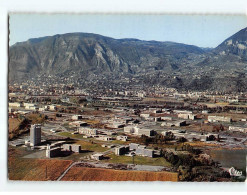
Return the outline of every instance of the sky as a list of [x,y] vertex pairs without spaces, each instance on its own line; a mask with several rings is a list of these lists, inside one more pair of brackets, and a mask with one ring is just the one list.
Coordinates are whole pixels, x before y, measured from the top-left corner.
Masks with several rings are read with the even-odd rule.
[[61,34],[75,32],[83,32],[99,34],[114,38],[135,38],[143,40],[170,41],[187,44],[194,45],[201,47],[216,47],[227,38],[247,26],[247,16],[241,15],[170,15],[124,14],[74,14],[10,14],[9,23],[10,36],[9,34],[10,45],[27,40],[31,38],[36,38],[46,36],[51,36],[57,34]]

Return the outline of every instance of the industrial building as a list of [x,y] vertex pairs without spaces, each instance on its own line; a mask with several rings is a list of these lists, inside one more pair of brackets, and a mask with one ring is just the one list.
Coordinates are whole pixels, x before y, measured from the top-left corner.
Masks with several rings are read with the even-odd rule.
[[179,113],[178,116],[178,118],[186,119],[195,120],[196,119],[196,115],[195,114],[187,113]]
[[186,121],[182,120],[177,120],[173,121],[166,121],[161,123],[161,126],[165,126],[169,127],[178,126],[176,127],[185,126],[186,125]]
[[72,120],[78,120],[82,119],[82,115],[73,115],[72,118]]
[[10,102],[9,105],[9,107],[21,107],[21,103],[17,102]]
[[69,125],[75,127],[80,127],[87,126],[87,123],[82,121],[73,121],[75,122],[70,122]]
[[155,135],[155,131],[151,129],[150,129],[147,127],[138,126],[130,125],[131,126],[124,127],[124,132],[129,134],[140,135],[138,136],[144,135],[149,136],[153,136]]
[[128,139],[128,137],[126,136],[117,136],[116,139],[117,140],[123,141],[127,141]]
[[240,132],[247,133],[247,125],[243,125],[245,126],[229,126],[229,131],[236,132]]
[[121,146],[116,148],[115,149],[115,154],[118,155],[123,155],[127,153],[128,151],[129,153],[129,148],[131,147],[127,146]]
[[136,156],[137,155],[149,157],[153,158],[154,156],[154,150],[152,149],[147,149],[146,146],[137,144],[135,143],[130,143],[129,146],[129,150],[131,151],[135,151]]
[[81,145],[73,144],[64,144],[63,143],[62,148],[64,151],[69,151],[79,153],[81,152]]
[[46,157],[49,158],[56,157],[61,154],[61,148],[59,147],[51,148],[50,145],[47,145],[46,153]]
[[30,146],[35,146],[41,143],[41,125],[39,124],[33,124],[35,125],[31,125],[30,132]]
[[232,119],[230,117],[220,116],[208,116],[208,121],[211,122],[232,122]]
[[79,134],[84,134],[88,136],[95,135],[97,135],[99,133],[97,129],[85,127],[80,127],[78,130]]
[[189,141],[193,141],[195,139],[200,141],[204,141],[204,142],[208,140],[209,136],[212,135],[216,138],[218,137],[218,134],[208,134],[204,133],[204,134],[199,133],[195,133],[189,132],[178,130],[170,130],[168,131],[164,131],[160,134],[165,135],[167,135],[168,132],[172,132],[175,137],[175,139],[178,139],[182,137],[188,140]]
[[103,158],[103,154],[99,153],[95,153],[97,154],[92,154],[91,157],[92,159],[97,160],[102,160]]

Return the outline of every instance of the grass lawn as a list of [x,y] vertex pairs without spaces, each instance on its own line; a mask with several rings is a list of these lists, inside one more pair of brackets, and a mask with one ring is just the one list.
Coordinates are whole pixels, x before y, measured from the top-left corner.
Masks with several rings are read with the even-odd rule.
[[[162,166],[166,166],[169,167],[172,165],[163,158],[161,157],[156,158],[152,158],[139,156],[135,156],[134,158],[134,162],[135,164],[144,165]],[[118,156],[114,154],[111,154],[107,156],[111,158],[107,160],[102,160],[103,162],[112,163],[132,164],[133,162],[132,157],[126,156]]]
[[113,144],[119,144],[124,145],[129,143],[129,142],[118,140],[114,140],[110,142]]
[[87,139],[82,137],[84,136],[80,134],[72,134],[68,132],[60,132],[56,134],[66,137],[69,137],[75,139]]
[[103,152],[107,150],[109,150],[109,148],[103,148],[100,144],[87,142],[88,141],[79,140],[74,144],[78,144],[81,145],[82,150],[87,150],[95,152]]

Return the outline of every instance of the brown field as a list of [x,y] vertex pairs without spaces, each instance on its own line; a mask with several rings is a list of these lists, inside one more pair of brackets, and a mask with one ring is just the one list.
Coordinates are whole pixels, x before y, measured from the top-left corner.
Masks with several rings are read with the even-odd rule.
[[166,172],[167,171],[159,172],[137,171],[128,171],[107,169],[97,168],[77,167],[72,167],[68,172],[62,179],[64,181],[174,181],[174,182],[178,181],[178,173]]
[[21,120],[17,118],[10,118],[8,119],[9,123],[9,132],[12,132],[18,129],[20,124],[21,124],[22,120]]
[[[23,151],[18,151],[15,149],[11,148],[9,149],[8,162],[8,176],[9,180],[19,180],[34,181],[38,181],[55,180],[65,171],[72,162],[73,161],[67,160],[61,160],[39,159],[31,159],[21,158],[21,156],[27,152]],[[46,168],[47,170],[47,178],[46,175]]]

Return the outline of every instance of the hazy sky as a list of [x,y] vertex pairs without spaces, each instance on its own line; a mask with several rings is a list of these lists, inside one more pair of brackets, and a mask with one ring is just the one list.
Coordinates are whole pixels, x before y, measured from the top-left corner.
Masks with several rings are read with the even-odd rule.
[[215,47],[230,36],[243,28],[247,27],[247,16],[199,15],[120,15],[114,15],[100,14],[96,15],[88,14],[83,15],[75,14],[10,14],[10,18],[9,22],[10,26],[10,46],[17,42],[25,41],[31,38],[34,38],[72,32],[83,32],[94,33],[115,38],[135,38],[143,40],[171,41],[188,44],[195,45],[202,47]]

